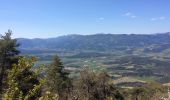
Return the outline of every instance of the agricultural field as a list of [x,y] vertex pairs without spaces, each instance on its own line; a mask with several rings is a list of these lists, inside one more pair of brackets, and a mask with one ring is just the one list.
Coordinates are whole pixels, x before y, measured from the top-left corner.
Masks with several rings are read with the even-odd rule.
[[[53,57],[53,56],[58,55],[62,61],[66,69],[70,71],[72,77],[78,75],[77,73],[85,67],[88,67],[92,69],[97,72],[100,71],[104,71],[108,72],[113,80],[121,79],[130,80],[139,80],[139,84],[134,82],[133,83],[141,85],[141,81],[150,82],[158,82],[162,84],[165,84],[170,82],[170,42],[170,33],[154,34],[147,35],[143,34],[141,35],[133,34],[120,34],[116,35],[112,34],[106,34],[84,35],[73,35],[63,36],[55,38],[43,39],[18,39],[19,43],[23,44],[20,48],[22,56],[23,55],[35,56],[39,57],[39,61],[35,64],[49,64]],[[128,83],[133,86],[132,82]],[[127,79],[126,77],[131,77]],[[123,83],[120,84],[123,85]]]
[[[128,83],[131,87],[132,86],[134,85],[132,83],[136,84],[134,86],[142,85],[145,82],[159,82],[163,84],[165,84],[170,81],[169,78],[166,78],[170,73],[167,69],[169,69],[170,63],[170,56],[164,52],[170,52],[167,49],[167,51],[160,53],[147,53],[139,52],[139,50],[135,51],[133,51],[133,54],[129,54],[125,52],[93,52],[86,51],[80,52],[65,52],[65,53],[54,51],[56,52],[47,52],[43,53],[43,52],[31,54],[26,54],[26,53],[23,55],[33,55],[39,57],[39,61],[35,64],[49,64],[54,55],[59,55],[66,69],[70,71],[71,75],[69,76],[73,77],[77,75],[79,71],[83,69],[84,67],[88,67],[94,70],[95,71],[106,71],[109,73],[113,80],[117,80],[121,81],[115,84],[122,85],[128,86],[127,85]],[[123,79],[123,81],[119,80]],[[128,80],[127,81],[127,82],[124,81]]]

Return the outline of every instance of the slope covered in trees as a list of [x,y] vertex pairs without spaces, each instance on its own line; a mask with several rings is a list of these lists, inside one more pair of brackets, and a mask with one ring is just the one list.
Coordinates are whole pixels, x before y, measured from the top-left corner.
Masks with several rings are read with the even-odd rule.
[[28,39],[20,38],[19,37],[18,42],[22,44],[20,48],[23,49],[38,49],[65,50],[67,51],[72,50],[86,50],[105,51],[124,50],[139,48],[145,48],[145,52],[153,51],[158,52],[165,49],[170,48],[170,33],[162,33],[160,34],[151,34],[147,35],[127,34],[116,34],[118,35],[112,34],[105,34],[87,35],[75,35],[61,36],[56,38],[40,39]]

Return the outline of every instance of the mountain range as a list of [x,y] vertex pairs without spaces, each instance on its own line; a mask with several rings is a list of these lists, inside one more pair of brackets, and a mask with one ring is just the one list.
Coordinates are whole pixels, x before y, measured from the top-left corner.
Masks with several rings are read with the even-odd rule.
[[159,52],[163,50],[168,49],[170,48],[170,32],[166,32],[168,33],[150,34],[108,34],[104,34],[84,35],[72,35],[62,36],[54,38],[40,39],[41,38],[30,39],[22,38],[18,38],[18,42],[21,44],[20,49],[25,50],[40,50],[45,49],[49,50],[74,51],[88,50],[95,51],[106,51],[125,50],[133,50],[137,48],[143,48],[143,51],[146,52],[152,51],[153,52]]

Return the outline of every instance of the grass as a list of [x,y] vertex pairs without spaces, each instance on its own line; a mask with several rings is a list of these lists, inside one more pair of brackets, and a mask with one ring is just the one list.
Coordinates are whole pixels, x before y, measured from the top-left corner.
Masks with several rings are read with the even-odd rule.
[[145,76],[141,77],[138,76],[134,77],[133,78],[143,81],[151,82],[155,82],[157,80],[155,79],[159,79],[155,76]]

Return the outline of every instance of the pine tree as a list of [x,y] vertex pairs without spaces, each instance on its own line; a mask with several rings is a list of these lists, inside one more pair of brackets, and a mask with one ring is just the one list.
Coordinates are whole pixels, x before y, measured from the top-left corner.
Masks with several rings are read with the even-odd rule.
[[58,94],[61,99],[65,93],[66,94],[67,94],[70,84],[70,79],[68,78],[68,74],[64,69],[64,67],[58,56],[55,56],[53,62],[48,66],[47,73],[47,86],[49,90],[50,91],[54,93],[57,93]]
[[16,48],[20,45],[18,44],[16,39],[13,39],[11,38],[12,32],[11,30],[7,30],[9,31],[4,34],[6,35],[2,35],[0,41],[0,92],[2,92],[2,90],[3,86],[4,88],[3,83],[6,79],[5,80],[6,76],[5,78],[6,75],[5,75],[8,69],[10,69],[10,68],[12,64],[17,62],[17,57],[15,56],[19,54],[19,50]]

